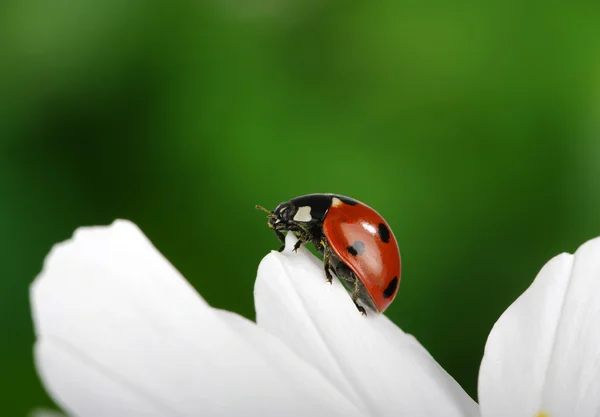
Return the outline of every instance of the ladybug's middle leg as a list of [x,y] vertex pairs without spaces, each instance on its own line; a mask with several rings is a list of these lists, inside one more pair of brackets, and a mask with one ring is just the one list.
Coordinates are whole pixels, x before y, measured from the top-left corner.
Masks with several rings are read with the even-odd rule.
[[311,232],[307,229],[299,224],[295,227],[290,229],[295,234],[298,239],[295,243],[292,251],[295,252],[304,244],[311,242],[313,240],[313,236]]
[[334,260],[335,255],[333,253],[329,245],[325,242],[321,240],[321,244],[323,247],[323,262],[325,275],[328,282],[332,285],[332,276],[331,271],[335,270],[332,265]]

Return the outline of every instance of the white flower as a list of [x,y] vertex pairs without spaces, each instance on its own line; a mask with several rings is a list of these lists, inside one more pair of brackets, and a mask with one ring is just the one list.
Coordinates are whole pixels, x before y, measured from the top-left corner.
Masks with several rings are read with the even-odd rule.
[[[104,416],[412,416],[479,416],[479,408],[413,337],[404,333],[384,316],[361,316],[339,282],[325,283],[321,262],[304,249],[269,254],[260,264],[255,289],[257,324],[229,312],[211,308],[158,252],[134,224],[120,220],[109,227],[83,228],[71,240],[56,246],[46,260],[43,271],[32,286],[31,295],[37,338],[35,354],[38,371],[48,391],[69,415],[85,417]],[[534,417],[542,411],[553,417],[599,416],[600,289],[600,239],[584,245],[575,256],[563,255],[550,262],[523,296],[500,318],[489,338],[480,375],[481,413],[486,416]],[[287,247],[291,247],[295,238],[288,236]]]
[[531,286],[507,309],[494,326],[488,338],[479,375],[479,398],[482,415],[486,417],[535,417],[600,417],[600,237],[583,244],[574,255],[563,254],[556,257],[545,265]]

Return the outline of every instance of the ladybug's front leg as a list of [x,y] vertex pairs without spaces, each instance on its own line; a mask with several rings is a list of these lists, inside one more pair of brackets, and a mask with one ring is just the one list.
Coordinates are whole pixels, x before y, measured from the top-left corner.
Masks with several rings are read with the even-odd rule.
[[295,254],[302,245],[312,241],[312,235],[309,230],[307,230],[303,227],[297,224],[296,227],[292,227],[288,230],[295,234],[298,239],[295,243],[292,250]]
[[301,247],[304,242],[300,239],[298,239],[294,245],[293,249],[292,250],[293,252],[297,252],[297,250]]
[[[301,227],[297,225],[292,225],[285,229],[289,233],[294,233],[298,240],[295,243],[292,251],[295,252],[304,244],[312,240],[312,235],[308,231]],[[275,230],[275,233],[278,238],[283,244],[278,251],[281,252],[285,249],[285,235],[279,230]]]
[[280,247],[278,251],[282,253],[285,247],[285,236],[282,232],[278,230],[274,230],[275,233],[278,239],[282,242],[282,246]]

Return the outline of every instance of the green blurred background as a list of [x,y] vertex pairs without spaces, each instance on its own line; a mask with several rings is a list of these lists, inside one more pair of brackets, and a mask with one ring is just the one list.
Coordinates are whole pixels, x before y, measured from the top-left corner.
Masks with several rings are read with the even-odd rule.
[[51,405],[37,378],[32,362],[33,337],[27,290],[52,244],[68,238],[77,226],[109,223],[115,218],[133,219],[210,304],[254,318],[252,288],[258,263],[265,254],[279,245],[255,204],[271,207],[289,198],[310,192],[336,192],[363,200],[386,217],[401,244],[404,266],[401,292],[387,315],[418,339],[472,396],[476,397],[477,372],[487,334],[500,314],[529,284],[543,264],[556,253],[575,250],[579,244],[600,233],[600,139],[600,7],[595,3],[527,3],[511,0],[497,4],[396,1],[288,0],[139,1],[11,0],[0,5],[0,390],[3,394],[2,415],[18,416],[35,406]]

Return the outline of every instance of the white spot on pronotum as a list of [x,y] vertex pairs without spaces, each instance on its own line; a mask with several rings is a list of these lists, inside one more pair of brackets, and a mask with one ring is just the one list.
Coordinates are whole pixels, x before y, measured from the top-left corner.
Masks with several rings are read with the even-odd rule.
[[303,207],[299,207],[296,213],[293,218],[294,221],[308,222],[312,220],[311,214],[311,207],[309,206],[301,206]]
[[342,205],[344,203],[341,200],[336,197],[333,197],[332,200],[332,206],[334,207],[338,207]]

